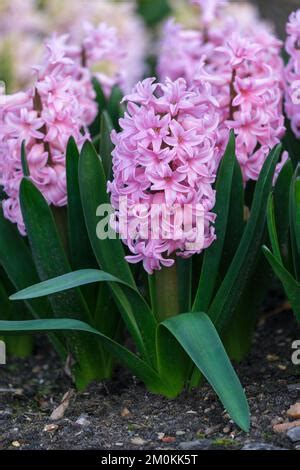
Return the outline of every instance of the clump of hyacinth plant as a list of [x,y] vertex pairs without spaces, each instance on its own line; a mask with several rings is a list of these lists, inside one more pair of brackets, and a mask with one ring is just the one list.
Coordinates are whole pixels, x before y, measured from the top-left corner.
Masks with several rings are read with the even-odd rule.
[[[68,145],[68,211],[75,228],[70,223],[69,230],[78,249],[83,239],[77,236],[77,228],[92,249],[91,260],[71,272],[64,260],[61,275],[48,271],[42,282],[28,287],[13,295],[10,299],[33,302],[62,300],[61,311],[56,303],[56,317],[44,315],[41,307],[36,320],[0,322],[0,333],[45,332],[55,334],[54,341],[62,337],[58,332],[69,331],[91,351],[100,347],[101,354],[108,353],[128,367],[152,392],[174,397],[186,387],[197,386],[202,375],[210,382],[232,418],[244,431],[249,429],[249,410],[243,389],[231,365],[220,338],[230,322],[253,271],[264,235],[267,199],[271,189],[276,166],[281,153],[280,147],[273,149],[263,166],[254,193],[250,217],[244,222],[244,193],[242,175],[235,153],[235,140],[232,132],[223,159],[217,142],[218,114],[209,83],[191,91],[183,79],[161,83],[148,78],[137,85],[125,99],[127,106],[126,115],[119,121],[120,131],[111,133],[114,145],[112,175],[104,146],[100,152],[101,159],[90,141],[83,144],[77,164],[78,152],[74,139]],[[47,203],[35,185],[25,176],[20,185],[20,199],[25,225],[37,265],[54,269],[52,258],[60,262],[64,259]],[[118,323],[112,323],[113,304],[117,306],[119,316],[134,341],[134,350],[124,347],[118,333]],[[164,221],[158,217],[157,238],[152,239],[147,227],[149,207],[155,206],[155,216],[166,210],[168,217]],[[74,316],[74,304],[69,302],[75,293],[89,300],[87,314]],[[98,299],[96,308],[91,308],[93,297],[84,293],[94,285],[98,288],[110,287]],[[186,225],[176,219],[185,206],[191,207]],[[45,256],[41,241],[48,231],[52,237]],[[124,233],[122,223],[124,214],[135,230]],[[111,224],[122,237],[129,250],[125,251],[123,242],[111,228]],[[90,375],[77,384],[81,387],[94,377]],[[125,210],[119,199],[125,196],[128,203]],[[99,346],[89,340],[88,334],[99,340]],[[145,271],[131,264],[142,261]],[[203,238],[194,237],[199,227]],[[100,142],[107,138],[107,133],[101,133]],[[199,207],[201,224],[196,223]],[[93,268],[95,259],[101,270]],[[77,343],[76,352],[81,351],[81,345]],[[115,210],[110,207],[110,196]],[[170,231],[177,235],[171,239]],[[82,304],[82,313],[87,308]]]
[[[227,6],[216,1],[208,2],[196,1],[200,15],[192,29],[170,21],[165,25],[158,61],[158,71],[161,77],[169,76],[174,80],[179,76],[185,77],[192,90],[196,91],[209,84],[219,115],[219,124],[217,130],[217,144],[221,158],[225,150],[230,131],[234,132],[236,139],[236,154],[242,173],[245,190],[244,206],[246,206],[245,218],[252,205],[253,189],[271,149],[284,138],[286,131],[283,111],[284,65],[281,55],[281,43],[267,24],[263,23],[255,12],[240,21],[238,13],[240,7],[236,4],[236,10],[232,9],[231,3]],[[261,289],[252,301],[245,291],[233,320],[234,328],[224,334],[224,340],[231,356],[237,360],[242,359],[249,350],[255,325],[258,305],[265,295],[270,281],[270,271],[263,257],[257,262],[263,273],[260,284]],[[288,153],[284,152],[276,170],[276,178],[288,158]],[[198,297],[202,299],[202,308],[207,310],[206,292],[201,290]],[[249,280],[249,292],[253,289]]]
[[[216,34],[214,25],[222,8],[221,2],[213,2],[206,4],[199,0],[195,1],[202,8],[202,30],[185,30],[182,25],[167,24],[164,36],[158,68],[160,76],[169,76],[174,79],[180,76],[186,77],[188,83],[196,88],[210,82],[212,89],[212,95],[219,105],[219,114],[218,141],[223,153],[228,139],[230,129],[234,129],[236,137],[236,153],[242,170],[244,181],[257,180],[264,162],[271,149],[280,142],[285,133],[283,110],[284,65],[280,55],[282,43],[275,36],[267,25],[254,19],[242,29],[239,21],[224,11],[223,22],[218,26]],[[288,155],[284,153],[282,163],[286,161]]]
[[37,78],[35,84],[26,91],[10,95],[0,95],[0,119],[1,123],[0,138],[0,183],[7,196],[2,203],[4,216],[13,223],[17,223],[21,234],[26,234],[19,203],[19,187],[23,174],[21,156],[21,147],[23,142],[26,154],[28,175],[45,197],[48,203],[58,207],[65,206],[67,202],[65,162],[65,153],[69,137],[72,135],[80,148],[85,140],[89,138],[88,125],[92,123],[97,113],[95,94],[91,82],[91,76],[88,70],[83,68],[78,62],[70,57],[66,36],[50,39],[46,44],[47,53],[44,65],[37,68]]
[[[1,124],[0,141],[1,226],[0,237],[1,291],[3,299],[2,319],[28,319],[42,314],[51,317],[72,311],[78,316],[82,314],[91,320],[94,312],[97,308],[98,289],[88,289],[83,293],[75,291],[70,295],[32,302],[9,304],[8,297],[16,288],[20,289],[37,282],[79,268],[90,267],[97,264],[92,252],[83,222],[82,208],[78,202],[79,190],[76,178],[78,166],[78,151],[87,139],[98,139],[100,130],[107,137],[113,126],[112,121],[118,118],[120,110],[117,96],[121,93],[116,89],[110,98],[105,98],[102,89],[82,60],[82,50],[70,44],[68,36],[54,36],[46,42],[46,54],[42,64],[35,67],[36,77],[32,86],[26,90],[7,96],[3,88],[0,97],[0,118]],[[97,348],[91,352],[88,343],[82,344],[80,338],[56,337],[52,335],[51,340],[62,358],[73,357],[68,367],[74,363],[73,376],[78,386],[83,386],[94,378],[99,379],[110,376],[113,363],[106,353]],[[40,210],[35,213],[28,210],[38,202],[24,202],[25,196],[22,181],[25,175],[28,186],[32,184],[40,198]],[[8,351],[15,355],[26,355],[30,350],[30,342],[27,337],[8,341]],[[112,303],[110,331],[117,335],[120,329]],[[111,151],[104,136],[100,145],[103,154]],[[98,301],[104,296],[109,300],[110,295],[102,290],[99,294]],[[17,258],[10,257],[10,253],[19,253]],[[31,220],[36,214],[38,219]]]
[[285,144],[295,165],[296,165],[299,160],[300,142],[300,62],[299,55],[300,33],[300,9],[290,15],[289,20],[286,27],[287,35],[285,46],[286,51],[289,57],[288,63],[285,68],[285,99],[286,125],[288,130],[285,141]]
[[289,57],[285,70],[285,108],[287,116],[287,124],[290,128],[285,142],[290,153],[294,166],[294,174],[292,164],[286,176],[286,191],[280,207],[276,198],[270,197],[268,208],[268,226],[269,236],[272,252],[264,245],[264,252],[274,272],[281,282],[293,310],[298,321],[300,321],[300,190],[299,167],[300,132],[300,9],[290,15],[286,28],[287,36],[285,47]]

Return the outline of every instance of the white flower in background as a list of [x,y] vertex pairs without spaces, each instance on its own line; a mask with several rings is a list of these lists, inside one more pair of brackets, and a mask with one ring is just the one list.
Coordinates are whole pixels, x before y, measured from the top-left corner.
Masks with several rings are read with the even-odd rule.
[[[42,55],[44,39],[55,32],[59,34],[69,34],[72,43],[79,45],[86,39],[87,31],[85,26],[88,22],[91,26],[88,33],[92,34],[92,26],[96,30],[106,29],[109,34],[110,44],[105,46],[109,51],[109,56],[97,63],[94,60],[92,66],[106,90],[116,83],[126,92],[143,76],[147,41],[147,37],[143,23],[135,12],[134,2],[126,1],[119,3],[109,0],[40,0],[0,0],[0,79],[5,81],[10,92],[30,84],[34,77],[31,66],[40,62]],[[103,42],[99,44],[98,56],[101,57]],[[98,44],[94,44],[94,49]]]

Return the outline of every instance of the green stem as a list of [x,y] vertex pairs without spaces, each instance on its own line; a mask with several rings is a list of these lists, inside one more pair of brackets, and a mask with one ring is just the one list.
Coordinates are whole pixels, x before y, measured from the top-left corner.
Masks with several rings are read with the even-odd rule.
[[155,279],[156,301],[156,312],[157,320],[161,322],[170,317],[177,315],[179,312],[178,283],[177,270],[176,261],[172,267],[164,267],[159,271],[155,271]]
[[21,335],[23,336],[8,337],[4,338],[7,348],[7,353],[12,356],[14,357],[21,358],[25,358],[31,356],[33,351],[33,338],[30,336],[25,336]]

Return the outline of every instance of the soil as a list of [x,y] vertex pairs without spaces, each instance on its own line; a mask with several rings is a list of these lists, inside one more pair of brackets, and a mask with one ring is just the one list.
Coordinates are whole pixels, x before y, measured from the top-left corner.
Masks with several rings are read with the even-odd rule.
[[117,370],[114,380],[93,384],[84,392],[74,393],[63,417],[55,422],[50,420],[51,413],[60,403],[64,394],[73,387],[63,371],[59,362],[44,337],[38,339],[35,356],[25,360],[10,360],[6,366],[1,366],[0,387],[0,449],[136,449],[240,449],[250,443],[255,449],[256,443],[287,449],[295,448],[285,433],[277,434],[273,431],[273,424],[289,421],[286,412],[291,405],[300,400],[300,368],[291,363],[292,341],[300,338],[300,331],[290,311],[273,308],[260,319],[252,350],[248,358],[236,368],[246,391],[252,414],[252,426],[249,434],[244,433],[235,426],[223,409],[211,388],[206,385],[189,393],[185,392],[175,400],[169,400],[148,393],[142,384],[129,374]]

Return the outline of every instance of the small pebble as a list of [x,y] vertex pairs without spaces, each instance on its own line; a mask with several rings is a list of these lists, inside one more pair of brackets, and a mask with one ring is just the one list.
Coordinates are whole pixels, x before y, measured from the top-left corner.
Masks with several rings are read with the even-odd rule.
[[289,416],[293,418],[300,418],[300,402],[297,402],[288,409],[287,414]]
[[291,384],[287,385],[288,390],[291,391],[300,391],[300,383],[295,383],[297,384]]
[[12,444],[12,446],[16,448],[20,448],[21,446],[20,442],[18,441],[13,441]]
[[272,354],[268,354],[266,357],[267,361],[271,362],[275,362],[279,360],[279,357],[276,355]]
[[85,415],[81,415],[75,422],[76,425],[85,427],[90,425],[90,422]]
[[43,431],[46,432],[53,432],[57,430],[59,426],[56,424],[47,424],[46,426],[45,424]]
[[176,438],[171,436],[166,436],[162,438],[161,441],[165,443],[174,443],[176,440]]
[[[214,425],[216,426],[212,426],[206,429],[205,428],[204,434],[207,436],[209,436],[215,433],[220,429],[221,425]],[[199,430],[199,434],[201,433]]]
[[288,430],[287,435],[287,436],[292,442],[296,443],[300,442],[300,426],[296,427],[294,427]]
[[179,444],[179,449],[184,450],[206,450],[210,448],[211,444],[211,440],[205,439],[200,439],[202,440],[198,440],[183,442]]
[[296,421],[277,424],[273,426],[273,431],[277,433],[281,433],[285,432],[294,427],[299,427],[300,425],[300,420],[296,420]]
[[134,445],[142,446],[143,445],[147,442],[146,441],[139,437],[134,437],[136,438],[131,439],[131,443]]
[[128,409],[127,407],[124,407],[121,412],[121,416],[124,417],[128,417],[132,414],[131,413]]
[[241,450],[248,451],[262,450],[267,451],[280,450],[284,450],[286,449],[282,448],[269,444],[257,442],[249,442],[244,445]]

